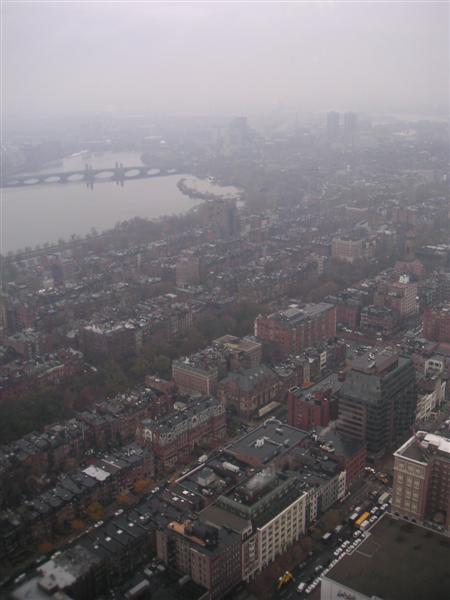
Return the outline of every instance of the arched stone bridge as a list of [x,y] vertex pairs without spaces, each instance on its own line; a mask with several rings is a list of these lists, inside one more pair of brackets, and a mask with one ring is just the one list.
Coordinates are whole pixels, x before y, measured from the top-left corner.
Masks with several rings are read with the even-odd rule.
[[116,163],[115,167],[94,169],[88,164],[84,170],[61,172],[32,174],[23,176],[13,176],[1,180],[1,187],[20,187],[41,184],[66,183],[75,182],[85,182],[89,186],[102,181],[114,181],[118,184],[122,184],[128,180],[140,179],[170,175],[182,173],[182,169],[177,168],[167,169],[162,169],[139,165],[137,166],[124,167],[121,163]]

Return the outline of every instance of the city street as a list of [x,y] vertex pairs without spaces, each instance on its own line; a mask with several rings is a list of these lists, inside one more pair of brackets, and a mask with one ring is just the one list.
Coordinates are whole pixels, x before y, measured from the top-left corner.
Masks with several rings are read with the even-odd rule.
[[[305,593],[299,594],[297,588],[300,582],[312,582],[319,574],[314,571],[319,565],[326,566],[335,558],[333,553],[343,540],[352,539],[352,535],[355,530],[354,526],[347,520],[342,530],[329,545],[322,542],[317,542],[317,549],[311,557],[307,557],[303,562],[307,563],[301,568],[298,566],[291,571],[295,578],[279,590],[275,591],[272,597],[275,599],[292,600],[305,597],[309,599],[316,600],[320,598],[320,584],[314,591],[307,595]],[[390,491],[390,488],[378,480],[374,475],[369,478],[363,478],[355,483],[352,493],[338,508],[344,511],[347,517],[351,514],[355,506],[360,506],[362,510],[371,507],[374,503],[369,496],[371,492],[375,492],[382,493],[386,491]]]

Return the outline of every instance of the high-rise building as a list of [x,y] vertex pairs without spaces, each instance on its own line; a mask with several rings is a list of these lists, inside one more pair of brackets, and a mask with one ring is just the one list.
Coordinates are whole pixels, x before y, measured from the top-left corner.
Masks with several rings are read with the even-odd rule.
[[357,117],[356,113],[350,112],[346,112],[343,117],[343,125],[344,135],[351,135],[356,132],[358,126]]
[[340,126],[340,114],[334,111],[332,111],[327,114],[327,134],[330,139],[335,139],[339,136]]
[[415,370],[412,362],[409,358],[383,351],[378,353],[368,353],[355,360],[340,391],[339,403],[338,430],[347,435],[367,442],[368,456],[374,460],[379,459],[405,439],[410,432],[415,420],[416,402],[416,385]]
[[438,435],[422,432],[415,434],[394,453],[394,478],[392,502],[391,510],[393,514],[413,522],[422,523],[426,520],[433,522],[440,528],[450,529],[450,440]]
[[205,226],[207,230],[208,239],[211,241],[220,240],[233,240],[238,238],[240,232],[238,211],[235,200],[231,199],[220,199],[216,199],[205,202],[202,208],[205,219]]

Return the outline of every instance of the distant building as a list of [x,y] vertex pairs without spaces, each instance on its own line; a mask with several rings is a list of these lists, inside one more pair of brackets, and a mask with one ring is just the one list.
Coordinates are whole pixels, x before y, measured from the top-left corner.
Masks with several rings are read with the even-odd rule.
[[412,522],[423,523],[427,520],[435,523],[450,531],[450,440],[444,437],[429,433],[419,432],[402,445],[394,454],[394,478],[392,504],[391,509],[393,514]]
[[202,205],[202,209],[205,221],[205,225],[207,232],[208,241],[223,240],[233,240],[239,238],[240,231],[238,210],[234,199],[215,198],[217,199],[207,201]]
[[435,307],[426,309],[423,316],[423,334],[425,338],[440,342],[450,342],[450,303]]
[[336,335],[336,307],[331,304],[322,302],[317,304],[293,305],[289,308],[266,316],[260,315],[255,319],[255,336],[264,342],[273,343],[286,355],[291,354],[298,354],[319,342],[328,340]]
[[409,275],[405,274],[400,274],[397,281],[389,282],[383,282],[379,285],[374,298],[374,304],[377,306],[384,306],[391,309],[396,312],[401,319],[407,318],[417,314],[419,309],[418,298],[418,284],[410,281]]
[[361,330],[366,331],[369,333],[380,333],[385,336],[390,336],[399,328],[399,315],[389,308],[381,306],[379,307],[372,305],[370,305],[363,308],[361,312],[360,325]]
[[80,344],[83,351],[87,357],[94,360],[99,359],[113,358],[117,360],[136,353],[142,343],[142,331],[131,322],[120,322],[116,323],[100,323],[90,324],[82,328],[80,335]]
[[366,239],[353,236],[339,236],[332,239],[332,257],[352,263],[356,260],[362,260],[373,256],[373,245]]
[[224,378],[229,371],[239,371],[243,369],[250,369],[259,365],[261,361],[262,349],[261,343],[251,336],[240,338],[230,335],[225,335],[214,340],[211,345],[192,355],[172,362],[172,377],[181,392],[190,394],[198,392],[204,395],[214,395],[217,390],[218,381]]
[[194,255],[186,255],[181,257],[176,264],[175,270],[176,284],[178,286],[196,285],[200,283],[200,259]]
[[339,137],[340,129],[340,118],[339,113],[335,112],[336,111],[332,111],[327,114],[326,128],[327,126],[327,134],[329,139],[334,140]]
[[346,112],[343,116],[343,131],[345,136],[351,136],[357,131],[358,127],[358,119],[356,113],[350,112]]
[[216,365],[198,362],[188,358],[175,360],[172,363],[172,376],[179,389],[183,393],[193,393],[197,392],[206,395],[212,395],[216,393],[218,381],[218,369]]
[[249,368],[258,366],[261,362],[262,354],[262,345],[252,336],[245,336],[241,338],[228,334],[214,340],[212,343],[214,347],[223,349],[227,356],[227,360],[230,370],[237,370],[241,368]]
[[325,298],[326,301],[336,305],[337,315],[336,314],[337,324],[355,331],[359,326],[362,303],[357,290],[353,290],[351,291],[344,291],[332,296]]

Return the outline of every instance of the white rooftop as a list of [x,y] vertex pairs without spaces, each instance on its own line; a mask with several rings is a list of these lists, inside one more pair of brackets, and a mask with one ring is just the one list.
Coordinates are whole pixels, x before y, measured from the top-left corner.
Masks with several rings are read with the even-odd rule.
[[109,477],[110,477],[110,473],[104,470],[93,465],[91,465],[82,471],[84,472],[84,473],[92,477],[101,482],[104,481]]
[[437,447],[439,451],[444,452],[450,455],[450,440],[441,436],[430,433],[425,434],[425,441]]

